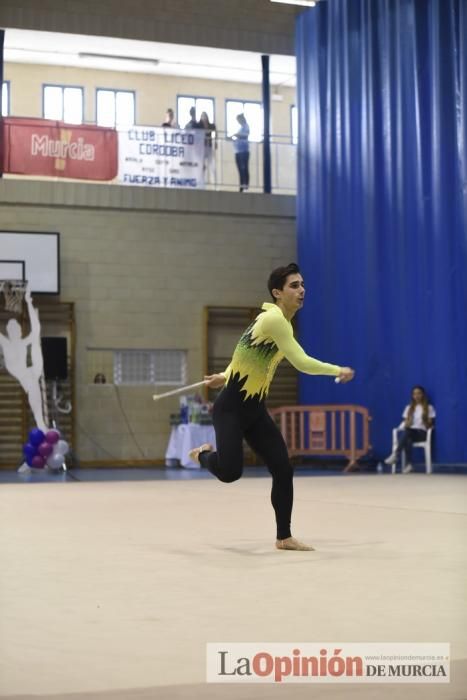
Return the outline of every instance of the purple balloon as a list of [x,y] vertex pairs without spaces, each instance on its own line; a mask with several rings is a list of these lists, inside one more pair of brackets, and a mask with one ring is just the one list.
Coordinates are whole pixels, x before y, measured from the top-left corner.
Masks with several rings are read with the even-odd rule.
[[50,430],[45,434],[45,439],[49,444],[53,445],[59,441],[60,437],[60,433],[56,430]]
[[32,459],[36,454],[37,447],[29,443],[25,443],[23,447],[23,453],[26,459],[28,459],[28,457],[31,461]]
[[42,456],[38,455],[36,455],[32,460],[31,466],[35,468],[43,468],[45,464],[45,460]]
[[44,441],[45,437],[44,432],[37,428],[33,428],[29,433],[28,438],[29,436],[29,441],[32,445],[37,446]]
[[38,450],[39,455],[47,459],[48,456],[52,453],[53,449],[53,445],[52,445],[46,441],[44,441],[39,445]]

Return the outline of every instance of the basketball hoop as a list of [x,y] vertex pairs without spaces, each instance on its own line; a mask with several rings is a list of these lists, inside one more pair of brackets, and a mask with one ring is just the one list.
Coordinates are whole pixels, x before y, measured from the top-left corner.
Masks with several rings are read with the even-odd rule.
[[0,293],[3,293],[5,301],[5,309],[16,314],[21,314],[22,306],[27,287],[27,282],[23,280],[0,280]]

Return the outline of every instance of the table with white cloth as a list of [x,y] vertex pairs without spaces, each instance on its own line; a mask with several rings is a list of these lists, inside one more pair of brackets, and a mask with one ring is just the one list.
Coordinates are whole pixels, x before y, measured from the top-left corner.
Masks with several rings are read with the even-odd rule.
[[200,463],[191,461],[188,454],[191,449],[198,447],[205,443],[211,443],[215,448],[215,432],[212,425],[201,425],[193,423],[189,423],[172,427],[168,445],[165,456],[166,466],[173,466],[176,464],[186,468],[200,468]]

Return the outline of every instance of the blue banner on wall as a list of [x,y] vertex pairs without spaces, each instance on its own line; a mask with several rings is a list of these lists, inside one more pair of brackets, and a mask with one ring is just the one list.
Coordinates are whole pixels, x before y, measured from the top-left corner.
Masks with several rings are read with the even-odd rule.
[[327,1],[297,18],[297,46],[299,113],[299,157],[298,222],[299,260],[308,288],[308,301],[300,319],[301,340],[311,354],[327,361],[355,366],[358,378],[346,386],[337,386],[325,379],[301,376],[301,403],[350,402],[368,406],[373,417],[371,436],[377,457],[391,452],[391,428],[398,424],[414,384],[424,384],[436,409],[435,461],[443,463],[467,462],[467,48],[467,3],[462,0],[363,0],[356,2]]

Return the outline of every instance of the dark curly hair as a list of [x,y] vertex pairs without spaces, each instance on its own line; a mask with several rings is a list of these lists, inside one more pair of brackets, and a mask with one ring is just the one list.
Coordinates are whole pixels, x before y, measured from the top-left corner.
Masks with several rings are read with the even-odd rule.
[[292,274],[300,273],[300,269],[296,263],[291,263],[286,266],[279,267],[273,270],[270,275],[268,281],[268,289],[274,302],[277,302],[273,294],[272,295],[272,290],[275,289],[282,290],[286,281],[287,277]]

